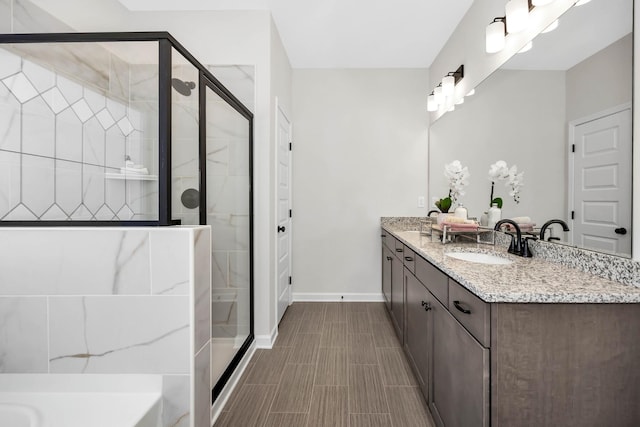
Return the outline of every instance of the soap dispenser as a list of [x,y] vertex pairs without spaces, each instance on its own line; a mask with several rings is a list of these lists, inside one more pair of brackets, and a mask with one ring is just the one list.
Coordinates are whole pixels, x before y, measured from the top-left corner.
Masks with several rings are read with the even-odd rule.
[[454,212],[454,217],[460,218],[466,220],[468,216],[468,212],[466,208],[461,204],[459,204],[456,208]]
[[491,207],[488,212],[488,227],[489,227],[493,228],[498,221],[500,221],[501,217],[501,209],[499,208],[498,207],[497,203],[492,203]]

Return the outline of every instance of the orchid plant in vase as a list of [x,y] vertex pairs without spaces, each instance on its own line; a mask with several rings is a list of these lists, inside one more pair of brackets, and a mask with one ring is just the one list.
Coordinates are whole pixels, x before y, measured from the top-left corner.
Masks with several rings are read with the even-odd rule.
[[509,167],[505,161],[500,160],[490,166],[488,177],[491,182],[490,206],[495,203],[498,208],[502,208],[503,202],[501,197],[494,197],[494,188],[496,181],[502,180],[506,181],[505,186],[510,187],[509,195],[513,198],[516,203],[519,203],[520,195],[520,189],[523,185],[523,176],[524,172],[518,172],[516,165]]
[[453,204],[465,194],[464,187],[469,184],[468,179],[470,175],[467,166],[463,167],[460,161],[455,160],[449,164],[445,165],[445,176],[449,182],[449,192],[448,196],[435,202],[436,207],[443,213],[447,213]]

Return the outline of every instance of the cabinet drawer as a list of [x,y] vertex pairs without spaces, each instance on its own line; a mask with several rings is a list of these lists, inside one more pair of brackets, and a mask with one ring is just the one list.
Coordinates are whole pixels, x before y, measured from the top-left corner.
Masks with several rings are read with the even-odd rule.
[[388,241],[393,238],[388,234],[390,233],[383,229],[381,229],[381,241],[383,245],[388,246]]
[[415,257],[415,275],[427,288],[443,305],[447,306],[448,302],[448,277],[430,263],[421,257]]
[[453,280],[449,278],[449,292],[448,307],[453,316],[486,348],[490,347],[490,304],[483,301],[459,284]]
[[410,249],[406,246],[404,246],[403,255],[404,265],[411,273],[415,274],[415,265],[417,256],[416,256],[415,252]]
[[396,255],[399,259],[403,260],[403,255],[405,246],[404,245],[400,240],[394,238],[394,247],[389,247],[393,249],[394,249]]

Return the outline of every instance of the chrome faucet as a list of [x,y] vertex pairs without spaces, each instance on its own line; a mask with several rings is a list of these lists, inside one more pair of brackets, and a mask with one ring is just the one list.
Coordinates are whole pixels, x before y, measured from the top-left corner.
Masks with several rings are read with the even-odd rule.
[[[570,231],[570,230],[567,224],[563,220],[557,219],[553,219],[544,223],[540,230],[540,240],[544,241],[544,237],[546,230],[550,225],[555,224],[559,224],[563,227],[563,231],[566,232]],[[554,237],[550,237],[549,236],[548,241],[555,240],[561,240],[558,238]]]
[[440,212],[441,211],[437,210],[433,209],[435,210],[431,210],[427,213],[427,217],[431,217],[432,212],[433,213],[435,213],[439,214]]
[[509,247],[508,252],[519,256],[526,257],[531,257],[532,255],[529,249],[528,245],[528,241],[536,237],[528,237],[523,239],[521,230],[517,223],[510,219],[504,219],[497,222],[494,227],[494,231],[499,231],[502,225],[506,224],[510,224],[514,227],[516,231],[516,235],[514,240],[514,236],[510,232],[511,238],[511,242]]

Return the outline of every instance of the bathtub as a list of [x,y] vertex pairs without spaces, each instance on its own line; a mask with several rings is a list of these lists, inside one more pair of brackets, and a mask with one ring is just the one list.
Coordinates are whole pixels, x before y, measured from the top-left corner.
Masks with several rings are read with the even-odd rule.
[[127,375],[5,374],[0,374],[0,427],[159,427],[161,420],[161,402],[162,380],[160,376],[150,375]]

